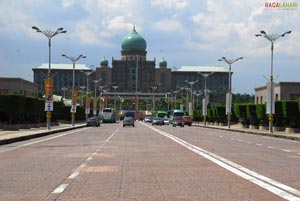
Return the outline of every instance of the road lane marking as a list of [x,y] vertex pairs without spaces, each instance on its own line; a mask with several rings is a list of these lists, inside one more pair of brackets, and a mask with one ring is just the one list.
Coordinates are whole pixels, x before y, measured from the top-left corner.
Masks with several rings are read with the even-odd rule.
[[70,185],[68,184],[63,184],[59,185],[52,193],[55,194],[59,194],[63,192],[64,192],[64,190]]
[[74,172],[67,178],[70,179],[75,179],[78,175],[79,177],[79,172]]
[[87,158],[86,161],[90,161],[93,160],[93,157],[91,156]]
[[190,150],[222,167],[243,178],[269,191],[272,193],[277,195],[287,200],[292,201],[300,200],[300,195],[300,191],[277,181],[273,180],[272,179],[259,174],[246,168],[228,160],[210,152],[200,148],[185,141],[177,137],[165,132],[146,124],[140,123],[146,126],[160,134],[174,141]]
[[[73,179],[77,178],[82,170],[86,167],[87,167],[87,162],[92,160],[94,158],[91,156],[89,156],[83,163],[79,165],[77,169],[66,179]],[[90,155],[95,155],[99,151],[101,151],[101,149],[106,143],[110,141],[113,136],[118,132],[121,127],[122,126],[120,126],[103,142],[97,150],[99,150],[96,152],[94,152]],[[53,194],[60,194],[64,192],[65,190],[69,185],[70,184],[63,183],[57,187],[52,193]],[[63,181],[66,182],[66,181],[67,180]]]
[[267,146],[267,148],[272,149],[276,149],[276,148],[271,146]]
[[3,150],[0,151],[0,154],[6,152],[10,151],[24,147],[39,143],[55,139],[61,137],[72,134],[78,132],[80,132],[91,128],[81,128],[83,129],[76,130],[69,132],[64,133],[62,134],[51,137],[45,139],[39,140],[32,142],[24,144],[22,144],[22,145],[7,149]]
[[280,150],[286,152],[290,153],[291,151],[286,149],[282,149]]
[[254,144],[252,142],[248,141],[247,144]]
[[260,146],[264,146],[261,144],[256,143],[255,145]]

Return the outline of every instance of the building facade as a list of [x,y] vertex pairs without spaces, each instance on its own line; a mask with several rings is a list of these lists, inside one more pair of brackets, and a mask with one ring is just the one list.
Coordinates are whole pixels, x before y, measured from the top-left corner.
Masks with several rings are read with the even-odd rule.
[[[223,67],[207,66],[182,66],[178,71],[172,71],[168,66],[167,62],[163,57],[156,67],[156,59],[147,59],[147,44],[145,39],[138,33],[134,27],[130,33],[124,37],[121,43],[121,54],[120,59],[113,58],[110,67],[108,60],[104,58],[100,61],[100,66],[96,68],[96,72],[91,74],[91,79],[96,80],[101,80],[96,84],[90,81],[89,86],[90,91],[98,90],[102,90],[102,94],[114,94],[114,92],[125,93],[129,96],[134,97],[137,92],[142,96],[147,94],[156,93],[156,97],[164,97],[167,92],[176,91],[180,88],[187,88],[191,86],[186,82],[198,80],[193,87],[193,91],[197,93],[204,90],[204,77],[199,73],[212,73],[207,80],[207,89],[214,90],[220,92],[225,92],[228,88],[228,70]],[[72,85],[72,64],[52,64],[51,71],[54,81],[54,94],[62,95],[62,88],[66,88],[71,89]],[[48,64],[41,64],[43,65],[33,69],[34,73],[34,81],[38,86],[39,93],[44,93],[44,80],[47,76]],[[75,73],[75,85],[78,90],[82,86],[86,86],[87,79],[85,75],[82,71],[89,72],[93,70],[82,64],[76,64]],[[113,90],[113,86],[118,88]]]
[[106,86],[110,90],[113,85],[118,86],[118,92],[123,92],[134,93],[137,91],[141,93],[152,93],[154,88],[159,93],[164,93],[177,90],[182,87],[187,87],[190,85],[185,80],[190,82],[192,81],[199,80],[194,86],[193,90],[197,91],[204,90],[204,77],[199,73],[213,73],[207,80],[207,89],[222,91],[228,90],[228,70],[223,67],[207,66],[183,66],[178,70],[172,72],[170,68],[168,68],[167,62],[163,57],[160,61],[158,67],[156,67],[156,59],[148,60],[147,57],[147,44],[144,38],[138,34],[134,27],[132,31],[123,40],[121,44],[121,58],[119,60],[112,58],[112,66],[108,67],[108,60],[104,59],[100,62],[100,67],[96,69],[96,75],[97,79],[101,79],[101,85]]
[[18,94],[28,96],[37,96],[38,88],[39,87],[35,84],[29,81],[19,78],[2,78],[4,77],[0,78],[0,94]]
[[[53,81],[53,93],[57,95],[62,95],[67,92],[66,91],[66,90],[71,91],[73,83],[73,64],[51,64],[51,73]],[[38,94],[43,96],[44,92],[44,80],[47,79],[48,69],[48,64],[42,64],[42,65],[32,69],[34,73],[34,83],[37,84],[38,88]],[[78,91],[81,87],[85,89],[87,80],[87,76],[83,73],[85,72],[89,72],[93,70],[91,69],[84,64],[76,64],[75,67],[75,87]]]
[[[274,96],[275,100],[298,100],[300,97],[300,82],[280,82],[278,83],[274,83]],[[258,87],[254,89],[255,91],[255,103],[258,104],[266,103],[267,99],[267,87],[266,85],[264,86]]]

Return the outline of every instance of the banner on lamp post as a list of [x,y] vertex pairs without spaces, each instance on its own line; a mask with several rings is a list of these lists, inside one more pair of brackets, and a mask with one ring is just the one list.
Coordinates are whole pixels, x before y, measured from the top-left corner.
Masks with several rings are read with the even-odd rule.
[[[274,87],[274,83],[272,86],[271,82],[268,82],[267,85],[267,99],[266,110],[266,114],[275,114],[275,100]],[[272,113],[271,111],[272,109]]]
[[203,98],[202,101],[202,112],[203,116],[207,116],[207,103],[206,98]]
[[226,113],[227,115],[231,115],[232,100],[232,94],[231,93],[227,93],[226,96]]
[[86,105],[85,114],[90,114],[90,98],[88,97],[86,97]]

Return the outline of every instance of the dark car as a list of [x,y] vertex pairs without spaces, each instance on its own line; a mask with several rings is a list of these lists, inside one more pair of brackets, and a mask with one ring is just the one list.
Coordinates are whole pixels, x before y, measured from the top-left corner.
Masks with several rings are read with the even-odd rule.
[[134,127],[135,126],[134,123],[134,119],[131,117],[125,117],[123,121],[123,127],[128,126],[130,126]]
[[88,123],[85,125],[90,126],[96,126],[96,127],[100,126],[100,122],[99,118],[95,117],[90,117],[87,121],[86,123]]
[[192,116],[182,116],[182,118],[185,126],[186,125],[191,126],[193,121],[191,117]]
[[164,125],[164,121],[163,118],[159,117],[154,117],[152,121],[152,125]]
[[184,123],[182,117],[183,116],[175,116],[173,120],[172,126],[175,127],[177,126],[184,127]]

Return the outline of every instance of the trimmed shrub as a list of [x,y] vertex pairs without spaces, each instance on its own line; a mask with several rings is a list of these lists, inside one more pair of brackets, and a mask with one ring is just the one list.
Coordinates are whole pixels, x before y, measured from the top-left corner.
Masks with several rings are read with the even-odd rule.
[[258,125],[259,121],[258,123],[258,120],[256,112],[256,104],[247,104],[246,107],[246,113],[247,119],[249,119],[251,125]]
[[287,126],[291,126],[289,127],[294,128],[299,127],[300,119],[300,115],[298,103],[297,101],[282,101],[283,114],[287,121]]

